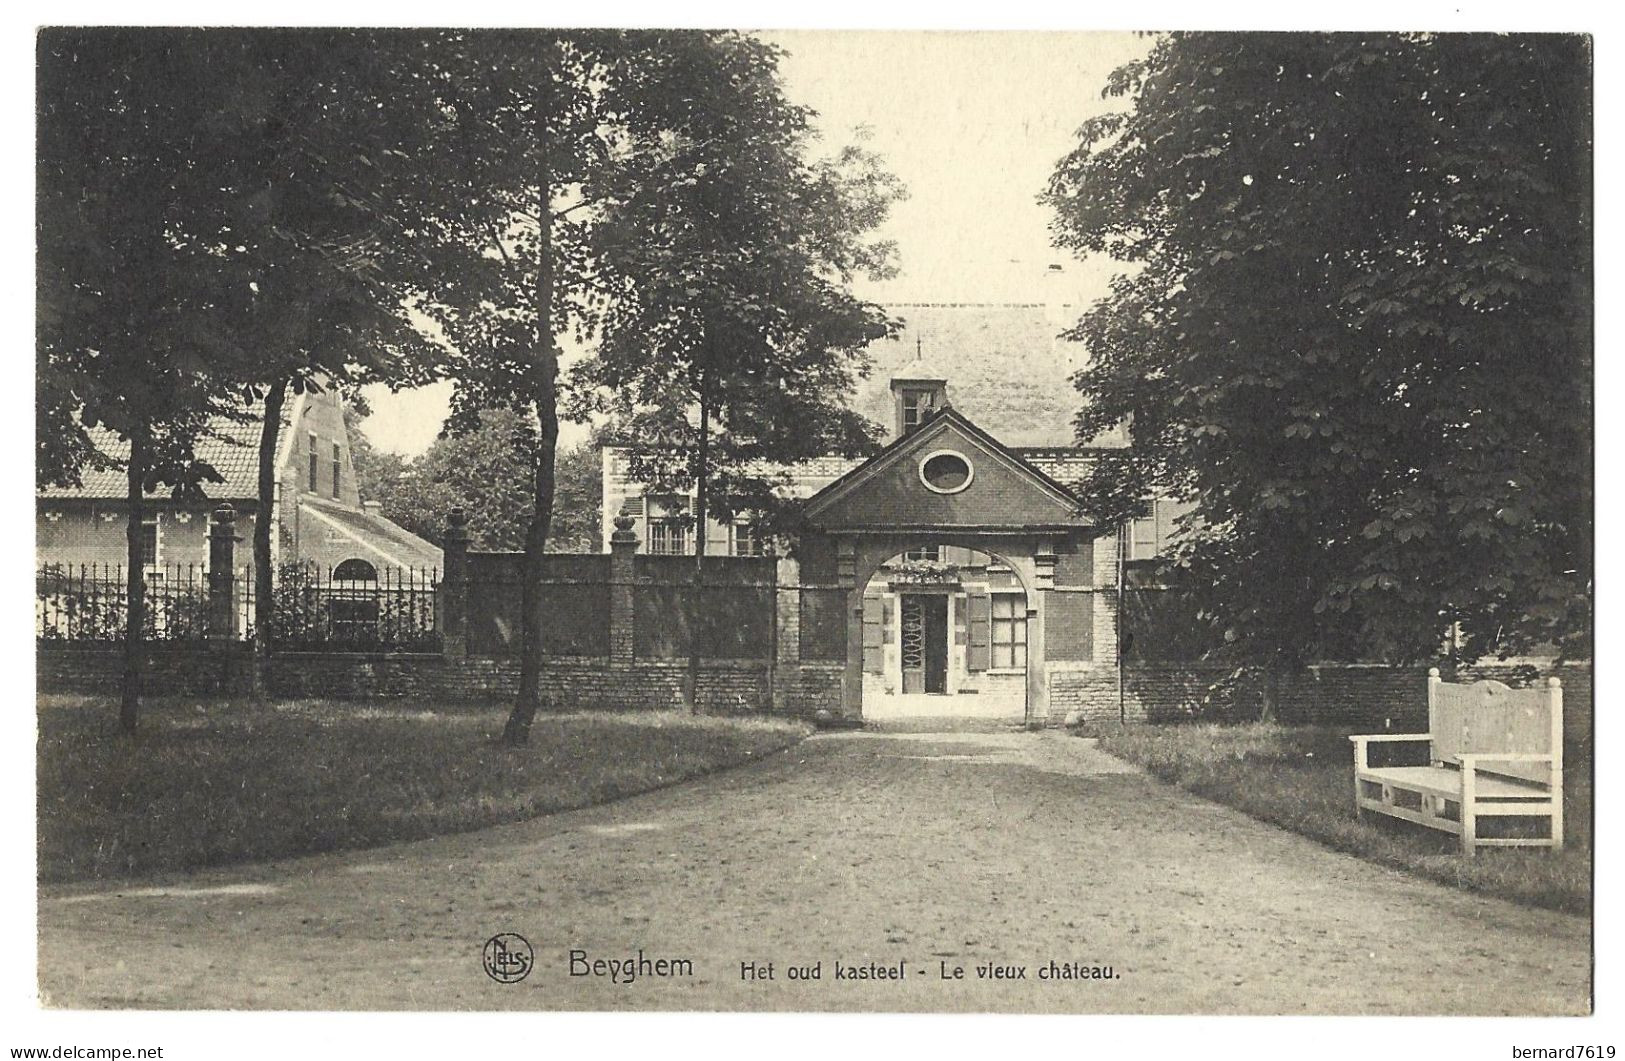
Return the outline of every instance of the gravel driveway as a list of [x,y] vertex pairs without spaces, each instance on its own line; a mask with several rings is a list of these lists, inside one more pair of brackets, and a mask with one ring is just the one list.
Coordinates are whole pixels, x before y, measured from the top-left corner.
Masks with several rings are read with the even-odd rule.
[[[90,887],[41,889],[40,989],[53,1006],[318,1009],[713,1009],[1208,1013],[1575,1014],[1589,1011],[1589,922],[1460,892],[1343,856],[1152,780],[1079,739],[1056,733],[992,733],[860,732],[820,735],[766,761],[645,796],[511,826],[384,849],[264,864],[100,891]],[[482,943],[498,932],[521,933],[534,948],[534,968],[523,982],[499,985],[482,971]],[[744,962],[764,975],[742,979]]]

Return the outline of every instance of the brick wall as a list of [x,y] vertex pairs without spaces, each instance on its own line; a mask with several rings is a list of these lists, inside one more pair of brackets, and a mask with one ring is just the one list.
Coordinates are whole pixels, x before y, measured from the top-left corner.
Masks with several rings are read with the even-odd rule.
[[[511,699],[517,692],[520,666],[513,658],[449,658],[429,655],[313,653],[287,653],[275,657],[270,679],[274,695],[358,699],[391,698],[461,701]],[[630,710],[679,708],[686,663],[659,661],[612,663],[598,659],[550,658],[541,675],[543,697],[566,710]],[[711,711],[759,711],[766,710],[765,665],[708,660],[701,669],[697,693],[701,707]]]
[[1093,592],[1070,592],[1057,589],[1049,593],[1045,618],[1045,651],[1049,660],[1092,661],[1095,657],[1095,598],[1100,595]]
[[[222,695],[248,695],[252,685],[252,648],[245,642],[188,642],[149,645],[145,654],[144,686],[150,693],[195,696]],[[37,685],[40,692],[117,693],[122,671],[122,652],[116,644],[77,644],[38,649],[36,667]]]
[[[428,654],[313,652],[287,652],[274,655],[268,676],[273,696],[347,699],[504,700],[516,694],[519,674],[518,660],[510,658],[459,658]],[[623,663],[587,658],[551,658],[542,672],[543,695],[569,710],[679,709],[686,661],[641,660]],[[251,688],[251,656],[246,643],[190,643],[150,648],[146,688],[152,694],[198,695],[247,695]],[[118,687],[122,659],[117,645],[40,648],[37,657],[38,688],[43,692],[114,693]],[[718,712],[768,711],[768,667],[764,661],[705,660],[699,676],[698,698],[703,709]],[[822,707],[839,712],[842,665],[825,663],[777,668],[774,687],[780,699],[775,713],[810,716]]]
[[844,663],[804,662],[796,666],[782,666],[775,671],[775,697],[776,713],[800,717],[818,717],[820,712],[824,712],[826,717],[840,716]]
[[[460,658],[426,654],[295,652],[275,655],[269,676],[273,696],[351,699],[502,700],[515,695],[520,667],[513,658]],[[1421,732],[1427,726],[1425,669],[1363,665],[1314,666],[1282,688],[1276,714],[1282,722],[1338,725],[1357,731]],[[1122,705],[1128,721],[1245,720],[1258,716],[1257,679],[1231,680],[1232,668],[1199,664],[1138,664],[1125,669]],[[543,669],[543,693],[565,709],[602,710],[679,708],[685,661],[554,658]],[[148,646],[147,689],[153,694],[248,695],[252,676],[249,646],[239,641]],[[1047,666],[1051,724],[1116,722],[1120,716],[1116,667],[1054,661]],[[115,693],[122,661],[117,645],[41,647],[36,655],[39,691]],[[806,660],[773,667],[771,708],[776,715],[839,717],[843,664]],[[765,661],[707,660],[702,666],[698,695],[703,709],[720,712],[769,711],[769,669]],[[1554,674],[1564,682],[1565,727],[1572,740],[1589,741],[1592,730],[1591,666],[1583,663],[1537,669],[1539,678]],[[1530,670],[1515,664],[1494,664],[1462,670],[1459,680],[1497,679],[1526,685]]]
[[[1313,667],[1284,683],[1275,712],[1282,722],[1341,726],[1353,731],[1423,732],[1427,726],[1426,667],[1394,668],[1377,665],[1338,664]],[[1233,667],[1195,663],[1165,664],[1137,663],[1124,668],[1121,711],[1129,722],[1169,722],[1193,720],[1246,721],[1257,717],[1261,705],[1259,680],[1253,676],[1234,677]],[[1053,662],[1047,667],[1052,722],[1117,722],[1120,710],[1116,668]],[[1463,669],[1454,680],[1471,681],[1488,678],[1526,685],[1532,674],[1559,677],[1564,686],[1565,728],[1572,740],[1590,740],[1592,720],[1591,666],[1581,663],[1559,667],[1495,664]]]
[[[1311,668],[1288,679],[1279,689],[1275,715],[1282,722],[1338,725],[1370,730],[1421,731],[1427,728],[1425,669],[1354,665],[1325,665]],[[1237,675],[1232,667],[1197,663],[1137,663],[1124,668],[1124,708],[1130,721],[1165,722],[1198,718],[1241,722],[1259,716],[1263,686],[1257,674]]]
[[1046,669],[1050,700],[1050,724],[1117,722],[1119,717],[1116,668],[1109,666],[1082,665],[1062,662],[1049,664]]
[[[1095,563],[1097,544],[1095,540],[1084,540],[1065,544],[1057,554],[1054,574],[1056,586],[1094,586],[1096,576]],[[1109,539],[1098,546],[1103,549],[1112,545]]]

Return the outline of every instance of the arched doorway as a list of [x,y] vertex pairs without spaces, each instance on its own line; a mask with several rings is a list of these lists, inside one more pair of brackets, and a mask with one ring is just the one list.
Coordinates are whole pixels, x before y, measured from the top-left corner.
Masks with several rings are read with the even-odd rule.
[[376,568],[370,562],[357,558],[351,558],[343,561],[334,568],[331,577],[334,582],[375,582],[377,578]]
[[1029,593],[1014,565],[997,554],[944,541],[917,543],[878,562],[862,590],[862,669],[861,716],[868,721],[922,717],[1024,720],[1027,710],[1029,623]]
[[343,642],[364,644],[377,641],[380,615],[380,599],[376,567],[368,561],[358,558],[348,558],[332,569],[328,589],[329,619],[335,639]]

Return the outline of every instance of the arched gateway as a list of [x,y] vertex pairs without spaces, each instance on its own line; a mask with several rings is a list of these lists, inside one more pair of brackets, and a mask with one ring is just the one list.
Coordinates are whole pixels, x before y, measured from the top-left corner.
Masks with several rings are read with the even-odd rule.
[[799,548],[802,580],[837,585],[844,591],[846,644],[840,712],[850,720],[913,714],[1018,718],[1035,725],[1061,720],[1069,706],[1053,702],[1051,676],[1060,667],[1072,687],[1079,676],[1114,679],[1115,651],[1097,652],[1095,626],[1114,629],[1109,595],[1095,592],[1095,529],[1078,514],[1078,503],[1066,487],[949,407],[941,381],[915,381],[922,392],[921,411],[894,443],[815,494],[804,509],[808,528]]

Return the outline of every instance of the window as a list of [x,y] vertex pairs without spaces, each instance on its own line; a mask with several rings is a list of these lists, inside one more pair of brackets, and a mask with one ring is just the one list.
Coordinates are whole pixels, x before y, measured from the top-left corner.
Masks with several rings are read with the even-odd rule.
[[948,450],[940,450],[929,454],[920,461],[919,473],[922,483],[933,492],[947,494],[961,492],[969,486],[974,474],[973,466],[963,454]]
[[1024,669],[1027,662],[1027,620],[1024,594],[997,594],[992,597],[991,613],[992,620],[991,665],[994,669]]
[[660,555],[684,555],[689,552],[687,527],[677,520],[668,518],[658,518],[648,520],[648,553]]
[[1159,544],[1156,529],[1156,521],[1154,516],[1133,520],[1131,525],[1128,556],[1128,560],[1147,560],[1155,558],[1159,551]]
[[156,514],[144,517],[141,532],[141,552],[143,565],[147,567],[154,567],[158,564],[159,546],[159,523],[158,518]]
[[307,490],[314,493],[318,491],[318,443],[316,434],[312,433],[307,436],[308,474]]
[[751,523],[735,523],[730,526],[730,551],[733,556],[759,557],[765,554],[763,540],[758,527]]
[[1126,561],[1150,560],[1165,554],[1179,531],[1178,520],[1190,510],[1190,505],[1159,497],[1148,503],[1146,516],[1131,521],[1126,544]]
[[342,455],[340,443],[336,442],[332,446],[332,495],[334,499],[338,499],[340,495],[341,475],[341,461]]
[[932,391],[927,390],[905,389],[903,393],[903,423],[905,431],[918,426],[929,418],[934,407]]
[[906,561],[924,561],[937,562],[941,560],[941,546],[931,545],[909,549],[903,554]]

